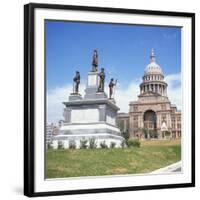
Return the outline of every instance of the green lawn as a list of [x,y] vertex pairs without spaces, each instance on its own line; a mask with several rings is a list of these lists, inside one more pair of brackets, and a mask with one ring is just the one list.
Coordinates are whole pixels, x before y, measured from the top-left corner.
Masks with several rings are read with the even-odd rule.
[[146,173],[160,168],[181,160],[181,147],[179,139],[174,141],[143,141],[140,148],[128,148],[120,149],[122,148],[108,149],[94,149],[66,150],[48,150],[46,156],[46,177],[49,178],[74,177],[83,176],[97,176],[102,175],[125,174]]

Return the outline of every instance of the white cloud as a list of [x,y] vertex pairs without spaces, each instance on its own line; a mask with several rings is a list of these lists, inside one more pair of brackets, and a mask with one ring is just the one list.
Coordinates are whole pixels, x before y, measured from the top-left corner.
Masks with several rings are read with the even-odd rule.
[[[124,88],[120,85],[117,86],[116,95],[115,97],[117,105],[120,107],[120,112],[128,112],[129,110],[129,102],[132,101],[136,101],[140,92],[139,85],[141,82],[141,80],[133,80],[129,85],[127,88]],[[171,74],[166,76],[165,79],[168,85],[168,96],[171,103],[176,105],[178,109],[181,109],[181,97],[182,99],[181,92],[181,74],[179,73],[175,74]]]
[[[72,91],[73,85],[69,84],[62,87],[58,87],[49,91],[47,95],[47,120],[49,123],[52,122],[57,122],[61,119],[63,119],[63,110],[64,106],[61,102],[68,101],[68,97]],[[125,88],[122,84],[118,83],[116,89],[115,93],[115,97],[116,103],[120,110],[119,112],[128,112],[129,110],[129,102],[131,101],[135,101],[138,99],[139,91],[139,85],[142,81],[137,79],[132,81],[131,81],[129,85]],[[181,75],[179,74],[166,75],[165,80],[168,84],[168,96],[172,104],[176,104],[179,110],[180,108],[181,110]],[[82,81],[80,87],[80,92],[84,97],[85,81]],[[106,81],[105,86],[105,90],[108,95],[108,84]]]
[[168,96],[172,104],[175,104],[180,111],[181,109],[182,96],[181,89],[181,74],[179,73],[175,74],[173,74],[167,75],[165,78],[166,83],[167,81],[168,87]]
[[[64,102],[68,101],[68,96],[69,98],[70,93],[72,93],[73,89],[73,85],[71,84],[67,84],[69,85],[63,85],[65,86],[55,88],[50,90],[49,91],[47,94],[47,122],[50,123],[52,122],[55,123],[62,119],[64,119],[63,116],[63,112],[64,106],[62,102]],[[80,90],[81,94],[85,94],[83,93],[85,85],[85,84],[83,81],[80,86]]]
[[125,88],[121,85],[118,85],[116,89],[116,93],[115,97],[117,106],[121,109],[120,110],[119,112],[128,112],[129,110],[129,105],[130,101],[136,101],[138,97],[137,97],[139,94],[139,85],[141,81],[135,80],[134,80],[128,85],[129,86]]

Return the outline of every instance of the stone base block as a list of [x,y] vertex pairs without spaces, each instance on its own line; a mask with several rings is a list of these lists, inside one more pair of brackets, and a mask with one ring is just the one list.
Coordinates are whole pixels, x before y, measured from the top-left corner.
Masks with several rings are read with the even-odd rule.
[[88,125],[84,124],[85,125],[65,125],[62,127],[59,135],[53,137],[53,148],[57,150],[59,142],[61,142],[64,148],[69,148],[70,141],[76,144],[76,148],[80,148],[80,141],[83,140],[87,140],[87,145],[89,145],[89,141],[92,139],[96,141],[95,142],[97,146],[97,148],[101,148],[101,143],[105,143],[109,148],[113,142],[114,144],[115,142],[115,147],[121,147],[122,143],[125,141],[117,127],[113,127],[107,124],[92,124]]
[[82,96],[78,93],[71,93],[69,97],[69,101],[71,101],[82,100]]
[[108,98],[106,93],[104,92],[98,92],[98,88],[86,88],[85,90],[85,94],[84,98],[87,99],[107,99]]

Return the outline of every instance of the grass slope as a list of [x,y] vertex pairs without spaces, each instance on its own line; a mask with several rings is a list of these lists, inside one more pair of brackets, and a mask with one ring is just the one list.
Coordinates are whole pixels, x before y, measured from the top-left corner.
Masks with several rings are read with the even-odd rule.
[[143,141],[140,148],[128,148],[120,149],[122,148],[108,149],[96,149],[92,150],[90,149],[68,150],[48,150],[46,156],[46,177],[49,178],[75,177],[84,176],[114,175],[115,174],[126,174],[147,173],[160,168],[181,160],[181,148],[180,141],[176,140],[174,141]]

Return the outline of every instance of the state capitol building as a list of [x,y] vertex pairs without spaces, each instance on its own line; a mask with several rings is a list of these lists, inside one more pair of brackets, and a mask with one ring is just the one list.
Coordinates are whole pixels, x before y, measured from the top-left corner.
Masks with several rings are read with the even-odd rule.
[[154,51],[152,49],[150,57],[150,62],[145,69],[142,83],[139,85],[140,89],[140,93],[137,101],[131,101],[129,104],[129,113],[118,113],[117,121],[119,126],[123,132],[128,131],[130,136],[131,137],[144,138],[148,138],[152,137],[155,138],[162,139],[166,138],[166,132],[168,137],[175,139],[181,137],[181,111],[178,111],[176,105],[172,105],[167,95],[167,84],[164,79],[164,75],[162,70],[160,66],[156,62]]

